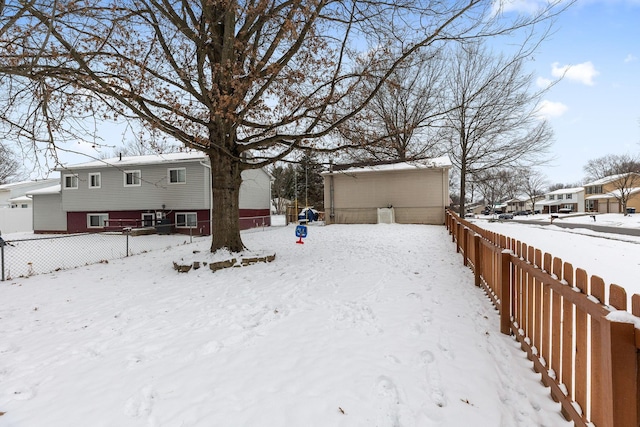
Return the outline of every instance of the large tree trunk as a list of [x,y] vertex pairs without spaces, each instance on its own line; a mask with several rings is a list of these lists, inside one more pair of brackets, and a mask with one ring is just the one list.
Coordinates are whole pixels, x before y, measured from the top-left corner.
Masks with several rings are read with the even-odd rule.
[[221,154],[216,150],[210,150],[209,154],[211,165],[212,191],[212,238],[211,253],[220,249],[225,248],[233,252],[242,252],[245,248],[240,236],[239,217],[239,193],[242,180],[241,175],[240,161],[228,155]]

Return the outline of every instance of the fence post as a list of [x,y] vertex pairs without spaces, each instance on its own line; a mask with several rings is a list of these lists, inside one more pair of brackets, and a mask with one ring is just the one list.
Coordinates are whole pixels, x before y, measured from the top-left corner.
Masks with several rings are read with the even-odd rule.
[[602,341],[601,352],[600,392],[596,395],[603,401],[594,402],[597,408],[593,417],[593,422],[599,422],[598,426],[638,426],[638,392],[636,383],[637,373],[637,351],[635,343],[635,326],[631,323],[617,322],[604,318],[599,322],[601,331],[600,337]]
[[129,232],[127,231],[125,231],[126,239],[126,257],[130,256],[129,255]]
[[481,246],[480,237],[478,234],[474,234],[473,241],[475,258],[473,261],[474,266],[475,286],[481,286],[481,273],[482,275],[481,268],[482,262],[481,255],[480,250],[481,252]]
[[466,227],[464,227],[462,233],[462,240],[463,260],[463,264],[464,266],[468,266],[468,259],[469,255],[468,246],[468,240],[469,232],[470,230]]
[[5,268],[4,249],[4,243],[3,241],[1,245],[0,243],[0,258],[1,270],[0,281],[4,281],[5,279]]
[[510,287],[510,258],[513,251],[507,250],[503,250],[500,259],[500,282],[500,329],[501,333],[510,335],[510,326],[511,322],[510,315],[511,300]]

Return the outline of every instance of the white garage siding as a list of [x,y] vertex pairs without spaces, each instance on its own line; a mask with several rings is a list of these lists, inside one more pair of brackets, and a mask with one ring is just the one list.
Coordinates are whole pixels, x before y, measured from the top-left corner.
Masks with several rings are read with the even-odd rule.
[[[444,224],[444,209],[449,200],[448,185],[448,168],[412,168],[407,170],[368,171],[359,173],[339,172],[324,175],[325,181],[325,218],[332,223],[377,223],[377,209],[393,206],[397,223],[430,224]],[[331,187],[331,179],[333,179],[333,195]],[[334,217],[329,217],[333,211]]]

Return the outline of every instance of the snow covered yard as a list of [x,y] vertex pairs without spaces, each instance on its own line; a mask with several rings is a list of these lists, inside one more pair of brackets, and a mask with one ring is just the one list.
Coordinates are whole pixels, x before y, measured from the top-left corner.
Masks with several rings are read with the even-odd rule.
[[274,262],[212,272],[205,267],[182,275],[174,270],[171,262],[205,256],[209,240],[77,269],[11,280],[0,285],[0,385],[0,424],[11,427],[114,426],[462,426],[569,426],[514,340],[499,333],[497,312],[473,282],[472,272],[464,266],[445,227],[408,225],[310,226],[304,245],[297,245],[293,226],[246,232],[242,236],[249,249],[278,254]]

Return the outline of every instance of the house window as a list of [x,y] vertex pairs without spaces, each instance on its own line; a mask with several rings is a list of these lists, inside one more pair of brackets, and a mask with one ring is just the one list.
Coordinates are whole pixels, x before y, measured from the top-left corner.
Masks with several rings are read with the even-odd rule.
[[64,188],[67,189],[77,189],[78,187],[78,175],[74,175],[68,174],[70,175],[64,175],[63,180],[64,178]]
[[563,195],[561,194],[559,194],[557,198],[558,200],[562,200],[563,199]]
[[554,200],[555,199],[555,195],[549,195],[549,200]]
[[154,213],[142,213],[142,223],[143,227],[150,227],[154,225],[154,221],[156,216]]
[[169,176],[169,183],[172,184],[177,184],[186,183],[186,169],[184,168],[173,168],[175,169],[170,169],[168,170]]
[[104,228],[107,224],[108,218],[109,220],[108,214],[104,213],[99,213],[101,214],[88,214],[87,217],[87,228]]
[[21,208],[28,208],[29,207],[28,204],[21,204]]
[[89,188],[101,188],[101,174],[99,173],[90,173],[88,174]]
[[197,227],[197,214],[191,212],[189,213],[176,213],[176,227],[180,228]]
[[572,199],[572,194],[567,194],[566,197],[566,199]]
[[133,171],[125,171],[124,174],[124,185],[125,187],[130,186],[140,186],[141,184],[141,174],[140,170],[137,170]]

